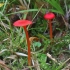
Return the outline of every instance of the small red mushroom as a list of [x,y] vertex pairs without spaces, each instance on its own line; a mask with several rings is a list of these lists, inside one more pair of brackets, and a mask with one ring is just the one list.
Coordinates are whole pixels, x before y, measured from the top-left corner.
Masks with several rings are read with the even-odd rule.
[[53,33],[52,35],[53,32],[52,30],[52,26],[51,22],[52,24],[52,19],[56,18],[55,17],[54,13],[50,12],[48,14],[47,12],[44,16],[45,19],[48,20],[49,24],[50,32],[50,39],[54,38],[53,37]]
[[27,41],[28,51],[28,64],[30,67],[31,63],[31,55],[30,48],[30,44],[28,32],[26,26],[32,24],[32,21],[26,20],[19,20],[15,22],[14,23],[13,25],[17,27],[23,27],[25,32]]

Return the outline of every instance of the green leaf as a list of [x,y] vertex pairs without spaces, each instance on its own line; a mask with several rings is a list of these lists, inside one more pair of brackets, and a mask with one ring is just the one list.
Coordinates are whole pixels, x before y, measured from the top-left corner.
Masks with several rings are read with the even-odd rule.
[[55,8],[58,12],[62,12],[60,14],[64,15],[63,9],[61,7],[58,1],[52,0],[45,0],[50,4],[51,4],[53,8]]
[[41,47],[41,43],[39,42],[35,42],[32,44],[36,47]]
[[56,13],[63,14],[62,12],[54,9],[50,9],[48,10]]

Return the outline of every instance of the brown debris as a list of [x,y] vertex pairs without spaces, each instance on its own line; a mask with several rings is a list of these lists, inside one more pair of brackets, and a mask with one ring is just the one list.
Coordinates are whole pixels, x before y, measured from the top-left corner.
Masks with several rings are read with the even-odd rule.
[[4,61],[0,60],[0,66],[4,68],[6,70],[10,70],[10,68],[6,65]]

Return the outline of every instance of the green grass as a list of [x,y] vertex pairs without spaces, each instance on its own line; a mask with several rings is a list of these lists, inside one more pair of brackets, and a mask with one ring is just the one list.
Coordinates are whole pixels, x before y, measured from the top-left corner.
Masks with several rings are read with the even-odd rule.
[[[1,7],[0,8],[0,60],[2,57],[2,61],[5,61],[6,64],[10,69],[15,70],[21,70],[25,68],[30,68],[30,70],[38,70],[38,67],[41,70],[61,70],[66,63],[64,60],[64,62],[58,61],[58,63],[56,63],[49,58],[50,59],[48,63],[46,63],[46,61],[48,58],[46,54],[49,52],[51,56],[52,55],[57,61],[58,59],[58,57],[57,56],[63,52],[64,52],[64,51],[68,53],[69,54],[70,52],[67,52],[69,50],[65,50],[62,48],[68,48],[68,46],[70,43],[70,34],[69,30],[67,31],[65,36],[60,37],[56,39],[55,37],[52,44],[51,45],[51,41],[49,37],[49,34],[44,34],[45,30],[48,29],[48,22],[45,20],[44,20],[43,16],[47,10],[48,11],[54,12],[59,15],[63,15],[64,16],[66,12],[65,11],[62,7],[61,8],[60,2],[59,0],[53,1],[53,0],[49,1],[51,0],[38,1],[36,0],[32,2],[33,1],[27,0],[25,1],[29,6],[29,8],[21,10],[15,11],[15,10],[10,11],[12,12],[8,12],[9,10],[13,8],[16,9],[14,8],[18,5],[21,5],[23,7],[19,0],[18,1],[14,0],[13,1],[9,0],[1,0],[0,4],[1,3],[4,2],[5,4]],[[26,38],[24,30],[21,28],[17,28],[12,25],[13,23],[12,24],[10,20],[12,15],[13,17],[15,13],[16,14],[20,14],[21,12],[22,16],[21,15],[20,19],[27,19],[25,18],[30,17],[30,21],[31,20],[33,21],[33,25],[32,26],[28,26],[29,35],[32,37],[35,36],[33,37],[38,37],[39,39],[39,41],[33,41],[31,46],[32,54],[33,52],[32,58],[34,63],[36,64],[33,64],[38,66],[34,67],[36,66],[28,66],[27,56],[24,55],[28,55],[27,52],[28,49],[27,48]],[[55,20],[53,20],[57,23],[56,24],[58,23],[55,17]],[[4,68],[3,69],[2,65],[0,69],[3,70]],[[60,32],[64,31],[63,30],[59,29],[61,30]],[[48,4],[48,9],[47,7],[47,2]],[[10,8],[7,7],[10,5]],[[17,54],[17,52],[19,53],[21,54]],[[22,3],[25,4],[24,2]],[[41,4],[40,6],[38,5]],[[52,1],[52,3],[50,2]],[[13,5],[14,3],[14,7]],[[44,5],[45,3],[46,5]],[[61,23],[60,21],[59,23]],[[50,46],[50,50],[49,48]]]

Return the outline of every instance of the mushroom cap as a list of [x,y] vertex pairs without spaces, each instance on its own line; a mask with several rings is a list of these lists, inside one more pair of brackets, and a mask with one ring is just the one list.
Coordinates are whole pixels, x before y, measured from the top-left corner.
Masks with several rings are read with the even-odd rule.
[[17,27],[26,26],[32,24],[32,21],[26,20],[18,20],[12,24]]
[[50,12],[48,14],[47,12],[44,16],[44,17],[46,20],[50,20],[54,18],[55,18],[55,17],[54,13]]

